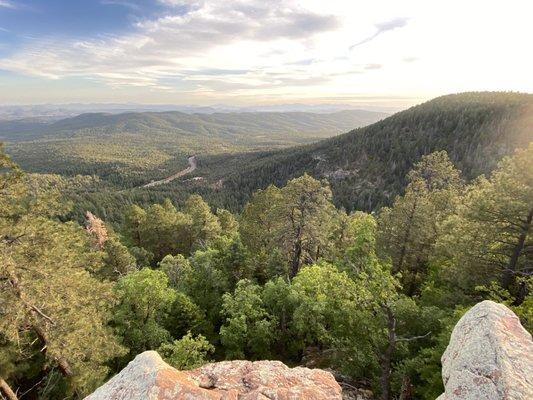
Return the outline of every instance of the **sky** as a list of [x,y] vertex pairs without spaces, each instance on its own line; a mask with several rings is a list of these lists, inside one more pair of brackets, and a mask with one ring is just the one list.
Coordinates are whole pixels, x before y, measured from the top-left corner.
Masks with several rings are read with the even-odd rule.
[[144,104],[248,105],[301,103],[306,104],[352,104],[403,107],[441,95],[466,91],[493,90],[533,92],[533,0],[523,0],[242,0],[0,0],[0,104],[85,103],[130,102]]

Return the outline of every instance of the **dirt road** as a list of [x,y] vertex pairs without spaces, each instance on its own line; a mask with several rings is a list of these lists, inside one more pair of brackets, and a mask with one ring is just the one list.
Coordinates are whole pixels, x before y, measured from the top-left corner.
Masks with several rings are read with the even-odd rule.
[[185,169],[184,169],[177,173],[171,176],[161,180],[151,182],[140,187],[144,188],[147,188],[164,184],[168,183],[176,179],[193,172],[197,167],[197,161],[196,156],[192,156],[188,158],[188,160],[189,166]]

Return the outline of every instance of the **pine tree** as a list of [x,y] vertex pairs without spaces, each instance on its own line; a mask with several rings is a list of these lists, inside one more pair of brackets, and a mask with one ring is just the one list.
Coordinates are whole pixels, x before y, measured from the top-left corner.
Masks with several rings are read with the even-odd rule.
[[307,175],[288,181],[286,186],[281,189],[271,186],[264,190],[258,192],[244,210],[241,225],[241,233],[244,241],[252,252],[260,255],[275,256],[278,251],[287,263],[289,277],[294,278],[302,265],[312,263],[317,260],[325,249],[332,227],[331,223],[336,211],[331,201],[331,192],[328,185]]
[[113,321],[117,333],[123,338],[123,342],[130,350],[130,358],[145,350],[155,349],[170,338],[169,332],[165,329],[164,324],[169,312],[176,297],[176,292],[168,286],[168,277],[161,271],[155,271],[148,268],[144,268],[138,271],[128,274],[119,280],[115,288],[119,302],[115,308]]
[[[101,268],[101,253],[92,251],[90,238],[82,227],[73,223],[61,223],[50,218],[57,213],[58,193],[41,193],[27,186],[18,168],[4,155],[0,153],[1,170],[0,181],[1,192],[0,237],[0,309],[2,316],[0,323],[0,337],[17,348],[19,357],[31,356],[40,351],[46,363],[58,369],[69,383],[71,389],[81,394],[93,389],[107,374],[106,361],[121,354],[123,350],[106,324],[110,317],[110,307],[115,301],[110,284],[98,281],[91,273]],[[38,350],[32,345],[39,342]]]
[[527,286],[525,280],[533,274],[533,238],[532,233],[533,205],[533,143],[527,150],[518,150],[513,157],[505,158],[488,179],[481,177],[470,185],[457,215],[448,219],[446,227],[447,234],[439,242],[439,254],[445,259],[451,261],[451,266],[445,271],[451,278],[455,278],[462,287],[471,292],[476,285],[487,284],[493,280],[497,280],[503,288],[510,291],[516,298],[518,303],[522,302],[527,294]]
[[187,200],[185,204],[184,211],[191,219],[191,223],[189,228],[190,244],[190,253],[198,249],[209,246],[221,233],[221,227],[217,217],[212,213],[208,204],[198,195],[191,195]]
[[420,289],[420,285],[427,273],[429,259],[432,254],[435,243],[440,233],[440,226],[445,219],[454,212],[462,185],[459,171],[455,169],[445,152],[441,151],[423,157],[420,161],[408,175],[409,183],[403,196],[397,196],[391,208],[385,207],[380,211],[378,222],[379,232],[378,236],[379,246],[383,256],[392,258],[393,273],[402,273],[401,281],[407,294],[412,295]]

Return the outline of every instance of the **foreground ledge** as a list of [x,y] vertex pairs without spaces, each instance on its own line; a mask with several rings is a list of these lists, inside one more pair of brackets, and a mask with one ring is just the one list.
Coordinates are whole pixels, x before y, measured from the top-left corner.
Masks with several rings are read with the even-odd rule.
[[210,364],[191,371],[179,371],[165,363],[155,351],[148,351],[138,355],[128,366],[89,396],[85,400],[132,400],[217,399],[258,399],[293,400],[297,399],[324,400],[342,400],[340,387],[331,373],[317,369],[298,368],[290,368],[278,361],[228,361]]

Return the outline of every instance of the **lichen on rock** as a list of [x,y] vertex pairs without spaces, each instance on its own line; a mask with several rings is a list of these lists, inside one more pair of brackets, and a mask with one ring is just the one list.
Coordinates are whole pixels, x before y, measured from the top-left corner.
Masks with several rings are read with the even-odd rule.
[[321,370],[298,367],[290,368],[278,361],[227,361],[210,364],[191,371],[179,371],[166,364],[156,352],[148,351],[140,354],[118,374],[88,397],[85,400],[141,400],[214,399],[218,400],[245,399],[266,399],[289,400],[303,399],[316,400],[341,400],[341,389],[331,373]]
[[445,392],[437,400],[526,400],[533,399],[533,344],[531,336],[521,325],[517,316],[505,306],[491,301],[484,301],[474,306],[459,320],[452,333],[449,345],[442,357],[443,377]]

